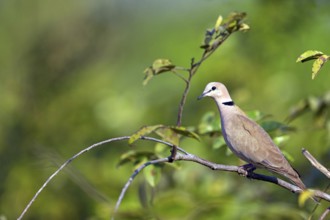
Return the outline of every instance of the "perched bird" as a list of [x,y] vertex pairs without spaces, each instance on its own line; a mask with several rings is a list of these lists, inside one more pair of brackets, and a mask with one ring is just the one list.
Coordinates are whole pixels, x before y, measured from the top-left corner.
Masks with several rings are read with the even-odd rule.
[[216,82],[210,82],[206,87],[202,95],[197,98],[200,99],[207,96],[214,98],[220,113],[222,132],[226,143],[233,153],[243,160],[251,164],[256,168],[262,168],[281,175],[287,178],[292,182],[303,190],[307,188],[301,180],[298,173],[293,169],[280,150],[274,143],[271,138],[265,130],[255,122],[247,117],[245,113],[237,106],[233,102],[226,88],[222,83]]

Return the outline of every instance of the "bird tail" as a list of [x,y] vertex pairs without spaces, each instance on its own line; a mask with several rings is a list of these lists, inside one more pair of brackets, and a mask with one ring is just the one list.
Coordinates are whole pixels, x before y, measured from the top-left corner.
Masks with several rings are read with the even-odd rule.
[[292,182],[296,185],[303,190],[306,190],[307,189],[305,185],[299,177],[300,176],[291,176],[290,178],[291,182]]

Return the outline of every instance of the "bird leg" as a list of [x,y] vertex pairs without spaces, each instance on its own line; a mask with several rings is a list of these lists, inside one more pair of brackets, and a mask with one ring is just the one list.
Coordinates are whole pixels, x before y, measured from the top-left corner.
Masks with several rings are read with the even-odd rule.
[[254,165],[249,163],[250,164],[245,164],[241,166],[239,166],[238,172],[242,175],[247,176],[245,177],[249,177],[253,172],[256,168]]

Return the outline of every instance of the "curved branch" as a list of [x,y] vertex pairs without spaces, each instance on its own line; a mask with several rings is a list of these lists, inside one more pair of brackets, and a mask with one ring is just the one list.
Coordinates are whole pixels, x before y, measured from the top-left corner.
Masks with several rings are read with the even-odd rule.
[[[176,147],[181,153],[176,153],[174,160],[189,161],[195,162],[207,167],[213,170],[219,170],[224,171],[235,172],[241,175],[249,178],[273,183],[278,185],[295,193],[300,193],[302,190],[298,187],[281,179],[275,177],[258,174],[250,171],[250,172],[239,166],[235,166],[218,164],[205,160],[196,156],[185,151],[181,148],[174,145],[168,142],[151,137],[141,136],[140,139],[145,140],[161,143],[170,147]],[[63,163],[44,183],[41,187],[36,193],[25,208],[21,214],[18,218],[18,220],[22,219],[28,210],[42,191],[57,174],[61,171],[74,160],[83,154],[95,148],[108,143],[116,141],[128,140],[131,136],[123,136],[121,137],[113,138],[96,143],[82,150]],[[123,189],[116,206],[115,211],[118,209],[121,202],[125,193],[137,174],[147,166],[153,164],[159,163],[170,162],[170,157],[166,158],[163,158],[147,162],[140,167],[133,173]],[[314,190],[314,196],[325,200],[330,202],[330,195],[318,190]]]
[[[108,143],[116,141],[128,140],[131,136],[123,136],[121,137],[113,138],[96,143],[82,150],[63,163],[44,183],[40,188],[35,194],[18,218],[18,220],[21,220],[39,195],[43,190],[55,176],[74,160],[83,154],[95,148]],[[143,136],[139,139],[146,140],[147,140],[164,144],[171,147],[174,147],[174,145],[168,142],[155,138]],[[177,146],[177,149],[181,152],[185,154],[189,154],[181,148]]]
[[[302,189],[286,181],[276,177],[255,173],[252,171],[248,171],[240,166],[236,166],[219,164],[211,162],[189,153],[184,154],[177,153],[174,159],[176,161],[189,161],[197,163],[209,168],[213,170],[218,170],[222,171],[235,172],[242,176],[252,179],[268,182],[275,184],[294,193],[298,194],[302,192]],[[131,184],[136,176],[138,174],[146,167],[152,164],[170,162],[170,158],[169,157],[163,158],[147,162],[143,164],[135,170],[126,183],[121,192],[116,204],[113,215],[112,220],[114,220],[114,216],[117,212],[126,192],[128,188]],[[313,190],[313,197],[317,197],[325,200],[330,202],[330,195],[326,193],[319,190]],[[172,146],[171,144],[169,145],[167,146]]]
[[108,143],[115,141],[125,140],[130,138],[130,136],[122,136],[124,137],[119,137],[106,140],[99,142],[88,147],[82,150],[76,154],[66,161],[49,177],[44,183],[41,187],[36,193],[25,208],[21,214],[18,218],[18,220],[21,220],[24,216],[33,203],[39,195],[52,179],[62,170],[75,159],[81,155],[87,152],[92,149],[102,145]]
[[114,220],[114,216],[115,216],[118,210],[121,203],[128,188],[131,184],[136,176],[146,167],[153,164],[161,163],[165,162],[169,162],[170,160],[167,156],[166,158],[156,159],[158,160],[149,161],[143,164],[136,169],[130,177],[122,189],[118,199],[116,203],[116,205],[114,209],[112,220]]

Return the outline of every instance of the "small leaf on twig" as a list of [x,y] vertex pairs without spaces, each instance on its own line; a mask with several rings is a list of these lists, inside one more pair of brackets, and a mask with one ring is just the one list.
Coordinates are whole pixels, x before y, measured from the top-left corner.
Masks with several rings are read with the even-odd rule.
[[174,132],[183,136],[195,139],[199,141],[200,141],[200,139],[199,134],[198,136],[195,132],[189,131],[186,127],[180,126],[170,126],[169,128],[174,131]]
[[225,19],[220,15],[217,20],[214,27],[215,28],[207,29],[205,34],[203,43],[200,47],[208,52],[210,51],[214,51],[230,34],[236,31],[246,31],[250,28],[247,24],[243,23],[244,18],[246,17],[246,13],[242,12],[244,13],[232,13]]
[[309,50],[307,51],[306,51],[297,58],[296,62],[305,62],[310,60],[319,58],[322,54],[323,56],[323,52],[314,50]]
[[323,65],[328,61],[330,57],[326,55],[321,55],[323,56],[320,56],[314,61],[312,69],[312,79],[314,79],[320,70]]
[[144,158],[150,158],[154,156],[155,156],[155,154],[151,152],[146,152],[144,151],[138,152],[134,150],[131,150],[121,155],[120,159],[116,166],[117,168],[125,164],[130,162],[131,163],[137,163],[137,161],[141,161],[143,157]]
[[215,27],[214,28],[216,32],[218,32],[221,24],[223,20],[223,18],[220,14],[215,24]]
[[157,61],[156,59],[152,65],[152,69],[154,70],[155,74],[157,74],[168,71],[172,70],[175,66],[176,65],[173,65],[169,59],[157,59]]
[[144,168],[143,172],[145,177],[147,181],[151,187],[155,187],[158,183],[160,181],[161,175],[161,166],[157,164],[155,165],[150,165]]
[[248,25],[244,23],[242,23],[239,27],[239,31],[243,31],[244,32],[249,30],[250,29],[249,25]]
[[164,125],[156,125],[152,126],[144,126],[138,130],[138,131],[131,135],[131,136],[128,141],[129,144],[132,144],[143,136],[149,134],[159,128],[163,126]]
[[145,85],[149,82],[152,77],[161,73],[167,72],[173,70],[175,67],[175,65],[171,63],[172,62],[168,59],[158,59],[153,62],[152,66],[148,67],[144,70],[145,76],[143,83],[143,85]]

